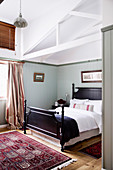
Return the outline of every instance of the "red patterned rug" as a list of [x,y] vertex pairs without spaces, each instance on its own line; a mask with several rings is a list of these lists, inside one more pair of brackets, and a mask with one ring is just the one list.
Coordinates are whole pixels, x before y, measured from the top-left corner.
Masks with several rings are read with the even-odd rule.
[[82,149],[82,150],[79,151],[95,158],[99,159],[101,156],[101,141],[98,142],[87,147]]
[[69,157],[65,156],[65,155],[60,153],[41,143],[37,142],[37,141],[26,136],[16,131],[12,131],[14,132],[2,133],[0,135],[0,170],[22,170],[20,169],[29,170],[46,170],[54,168],[60,165],[62,168],[62,166],[66,166],[72,162],[77,160],[73,160]]

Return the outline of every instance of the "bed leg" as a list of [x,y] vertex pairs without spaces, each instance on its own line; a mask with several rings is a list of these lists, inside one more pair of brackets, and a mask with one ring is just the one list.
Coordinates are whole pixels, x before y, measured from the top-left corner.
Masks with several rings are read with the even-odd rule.
[[72,85],[72,99],[74,99],[75,86],[74,82]]
[[64,149],[63,145],[61,145],[61,146],[61,150],[63,153]]
[[65,149],[65,145],[64,147],[65,142],[64,141],[60,141],[61,147],[61,148],[62,153]]
[[60,139],[61,149],[62,153],[64,151],[64,147],[63,147],[65,142],[64,141],[64,105],[62,105],[62,113],[61,126],[61,138]]
[[26,99],[24,102],[24,120],[23,124],[24,130],[24,134],[26,134]]
[[26,126],[24,121],[24,134],[26,134]]

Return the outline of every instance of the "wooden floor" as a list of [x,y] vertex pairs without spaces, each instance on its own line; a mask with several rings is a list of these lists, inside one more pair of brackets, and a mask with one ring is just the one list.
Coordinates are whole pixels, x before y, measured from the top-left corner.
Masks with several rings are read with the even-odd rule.
[[[97,136],[99,137],[94,137],[88,140],[86,140],[75,145],[76,146],[71,147],[67,150],[64,150],[66,151],[62,153],[74,159],[78,159],[76,160],[78,161],[71,164],[66,167],[63,168],[63,170],[101,170],[101,158],[99,159],[95,159],[87,155],[83,154],[79,152],[78,151],[83,148],[88,146],[101,140],[101,136]],[[51,144],[43,140],[33,136],[29,130],[27,132],[27,136],[28,136],[44,144],[45,144],[50,147],[60,152],[61,152],[59,147]],[[0,133],[8,131],[7,129],[0,129]],[[24,132],[20,130],[19,130],[18,131],[22,133]]]

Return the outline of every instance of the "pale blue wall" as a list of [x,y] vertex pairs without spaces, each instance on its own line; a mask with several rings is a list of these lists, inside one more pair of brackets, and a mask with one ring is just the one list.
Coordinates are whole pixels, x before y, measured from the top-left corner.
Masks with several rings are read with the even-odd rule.
[[[33,106],[47,109],[51,108],[51,107],[54,103],[56,100],[61,98],[65,99],[65,95],[66,93],[69,95],[68,102],[71,97],[72,89],[72,83],[75,83],[76,87],[101,87],[102,85],[102,83],[81,83],[81,71],[94,70],[98,70],[102,69],[102,61],[96,61],[92,62],[89,62],[62,66],[54,66],[41,64],[25,63],[23,68],[24,78],[25,98],[27,99],[27,103],[29,106]],[[6,101],[0,101],[0,125],[6,123],[5,120],[5,113]],[[45,77],[44,82],[33,82],[33,76],[34,72],[45,73]]]
[[61,98],[66,99],[65,94],[68,94],[68,103],[69,101],[69,100],[72,96],[72,83],[75,83],[75,86],[78,87],[102,87],[102,83],[81,83],[81,71],[96,70],[101,70],[102,68],[102,61],[94,61],[90,62],[86,62],[73,64],[61,66],[58,67],[58,71],[57,76],[58,74],[57,85],[57,99]]
[[[23,68],[24,78],[24,79],[25,97],[29,106],[33,106],[47,109],[51,108],[55,101],[56,101],[57,97],[57,67],[55,66],[53,66],[41,64],[25,63]],[[44,82],[34,82],[33,79],[34,72],[41,73],[45,73]]]

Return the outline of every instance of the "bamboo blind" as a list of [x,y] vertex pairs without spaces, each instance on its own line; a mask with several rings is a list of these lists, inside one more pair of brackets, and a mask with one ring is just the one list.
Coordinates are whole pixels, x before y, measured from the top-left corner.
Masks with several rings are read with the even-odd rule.
[[10,24],[5,23],[0,21],[0,48],[4,48],[12,50],[15,50],[15,26],[14,26]]

